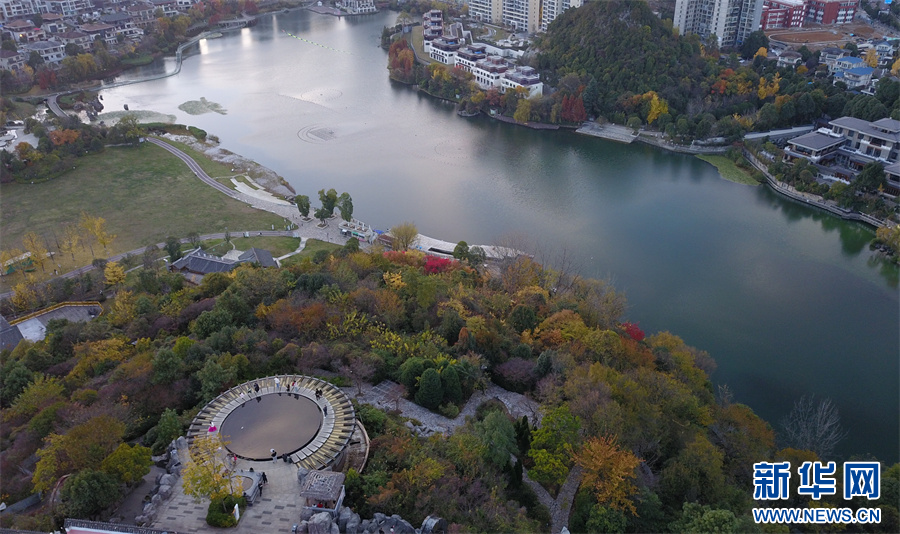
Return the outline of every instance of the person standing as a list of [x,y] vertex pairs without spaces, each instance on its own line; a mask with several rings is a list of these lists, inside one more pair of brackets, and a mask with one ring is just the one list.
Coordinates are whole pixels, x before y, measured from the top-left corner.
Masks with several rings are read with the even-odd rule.
[[258,488],[259,496],[262,497],[263,489],[263,483],[261,482],[258,483]]
[[268,479],[266,473],[264,472],[262,472],[261,479],[263,484],[267,484],[268,483]]
[[274,377],[275,389],[277,393],[278,391],[280,396],[280,381],[278,377]]
[[277,453],[275,449],[273,447],[270,451],[273,462],[274,464],[277,460]]
[[254,385],[254,390],[257,396],[258,394],[259,396],[259,389],[260,391],[259,385],[260,384],[256,383]]

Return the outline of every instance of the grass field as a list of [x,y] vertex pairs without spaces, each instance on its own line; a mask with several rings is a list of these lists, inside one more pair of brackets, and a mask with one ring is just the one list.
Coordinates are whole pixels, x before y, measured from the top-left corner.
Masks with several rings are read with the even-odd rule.
[[343,247],[339,245],[315,239],[309,239],[303,251],[298,254],[285,259],[282,263],[282,265],[289,265],[301,261],[305,258],[313,258],[316,253],[321,250],[329,251],[329,252],[338,250]]
[[[75,169],[56,179],[38,184],[0,184],[2,204],[0,211],[0,245],[5,249],[22,248],[22,236],[29,231],[45,236],[49,250],[56,252],[56,238],[61,236],[66,225],[78,223],[82,211],[107,219],[107,231],[118,236],[110,245],[107,255],[97,244],[93,245],[97,257],[128,251],[148,244],[163,242],[168,235],[183,237],[193,231],[200,234],[224,231],[227,226],[232,232],[268,229],[272,225],[283,226],[283,219],[273,214],[258,210],[228,197],[204,184],[177,158],[160,148],[148,143],[138,148],[109,148],[102,153],[79,158]],[[90,263],[90,253],[86,251],[86,259],[77,257],[74,267],[62,262],[62,272]],[[205,169],[217,165],[194,151],[189,151]],[[9,284],[5,279],[0,286],[5,287]]]
[[253,247],[271,252],[274,257],[279,257],[296,250],[299,246],[301,240],[299,238],[285,237],[274,237],[259,236],[250,238],[238,237],[232,237],[230,245],[221,239],[204,241],[201,245],[206,251],[214,254],[223,255],[233,249],[245,251]]
[[724,179],[737,183],[747,185],[761,185],[758,181],[753,178],[751,172],[738,167],[733,161],[726,157],[721,155],[697,155],[698,158],[715,166]]

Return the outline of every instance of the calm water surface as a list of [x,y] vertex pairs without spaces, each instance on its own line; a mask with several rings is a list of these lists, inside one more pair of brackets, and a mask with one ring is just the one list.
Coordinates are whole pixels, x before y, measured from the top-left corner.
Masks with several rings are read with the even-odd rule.
[[[870,453],[891,462],[898,461],[900,320],[896,271],[872,257],[867,246],[874,232],[784,199],[765,188],[738,185],[722,180],[713,167],[692,157],[667,153],[642,145],[626,146],[565,132],[538,132],[481,118],[457,118],[452,107],[388,81],[385,52],[376,46],[383,26],[394,22],[396,13],[346,20],[301,11],[261,19],[259,26],[200,43],[177,76],[103,91],[108,110],[143,109],[168,113],[219,136],[225,148],[261,162],[286,178],[298,192],[315,199],[317,190],[332,187],[353,195],[356,215],[379,228],[413,220],[422,233],[455,242],[490,243],[505,234],[520,233],[541,248],[574,252],[580,271],[590,277],[609,277],[629,299],[628,317],[649,332],[669,330],[712,355],[719,364],[713,380],[729,385],[737,398],[775,425],[803,393],[833,398],[850,433],[841,450],[844,455]],[[222,105],[228,113],[191,116],[178,109],[179,104],[202,97]],[[171,61],[146,68],[145,72],[171,68]]]

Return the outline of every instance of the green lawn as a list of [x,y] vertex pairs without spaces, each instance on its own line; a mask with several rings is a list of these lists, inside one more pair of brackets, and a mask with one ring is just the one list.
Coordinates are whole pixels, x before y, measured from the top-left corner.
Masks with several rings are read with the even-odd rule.
[[302,252],[286,259],[282,263],[282,265],[288,265],[299,262],[304,258],[313,258],[316,253],[321,250],[325,250],[330,252],[338,250],[343,247],[339,245],[315,239],[309,239],[306,244]]
[[274,257],[279,257],[296,250],[299,246],[301,240],[299,238],[285,237],[275,237],[259,236],[246,238],[232,236],[231,245],[220,239],[204,241],[201,245],[207,252],[222,255],[233,249],[245,251],[253,247],[271,252]]
[[[55,250],[54,235],[60,235],[66,225],[78,223],[81,211],[106,219],[108,230],[118,236],[110,247],[109,254],[131,250],[152,242],[163,242],[168,235],[183,237],[193,231],[202,234],[222,231],[227,227],[233,231],[267,229],[274,225],[281,227],[284,223],[281,217],[251,207],[228,197],[204,184],[177,158],[160,148],[147,143],[138,148],[109,148],[102,153],[76,159],[77,168],[56,179],[40,184],[1,184],[0,191],[3,200],[0,215],[3,248],[21,247],[21,238],[28,230],[45,235]],[[190,151],[205,169],[216,165],[194,151]]]
[[696,157],[715,166],[724,179],[737,183],[747,185],[760,185],[760,183],[752,177],[751,171],[746,170],[739,167],[730,159],[725,156],[719,155],[697,155]]

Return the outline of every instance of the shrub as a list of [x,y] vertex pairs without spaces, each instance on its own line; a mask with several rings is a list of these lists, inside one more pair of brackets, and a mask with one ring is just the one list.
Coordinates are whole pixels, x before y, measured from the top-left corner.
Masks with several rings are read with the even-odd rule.
[[419,389],[415,396],[415,401],[422,406],[432,410],[436,409],[441,403],[443,399],[443,390],[440,376],[435,369],[426,369],[422,374],[419,383]]
[[192,126],[188,126],[188,130],[196,139],[201,140],[205,140],[207,136],[207,132],[199,128]]
[[439,407],[438,412],[442,415],[450,419],[456,418],[460,414],[460,410],[455,404],[449,403],[444,404]]
[[385,429],[387,418],[386,414],[381,410],[369,404],[362,404],[357,407],[357,415],[365,427],[371,439],[383,434]]
[[454,262],[451,260],[434,256],[428,256],[425,262],[424,268],[425,274],[438,274],[449,270]]
[[511,358],[511,359],[495,367],[493,374],[494,381],[503,388],[520,393],[524,393],[533,387],[535,380],[535,376],[532,372],[535,366],[533,362],[519,358]]
[[237,503],[242,514],[246,506],[246,499],[230,495],[223,498],[212,499],[209,506],[206,521],[210,526],[224,528],[237,526],[237,522],[232,513],[235,504]]

